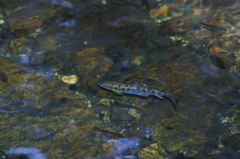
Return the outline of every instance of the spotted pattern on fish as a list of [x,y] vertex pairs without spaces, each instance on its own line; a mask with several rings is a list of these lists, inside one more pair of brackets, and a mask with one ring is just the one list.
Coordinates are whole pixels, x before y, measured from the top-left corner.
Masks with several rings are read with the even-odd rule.
[[132,94],[141,96],[146,97],[151,96],[155,96],[161,99],[164,97],[166,97],[170,99],[174,106],[174,108],[177,112],[176,101],[176,100],[174,96],[168,93],[164,93],[162,90],[146,86],[147,85],[141,85],[133,84],[123,83],[115,82],[106,81],[102,82],[98,82],[98,85],[105,89],[110,90],[118,94]]

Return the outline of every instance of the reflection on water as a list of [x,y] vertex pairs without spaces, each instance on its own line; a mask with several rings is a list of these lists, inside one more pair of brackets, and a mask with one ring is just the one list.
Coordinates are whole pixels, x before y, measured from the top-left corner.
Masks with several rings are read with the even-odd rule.
[[60,26],[71,27],[76,26],[76,21],[73,19],[70,20],[65,22],[63,22],[59,24]]
[[62,6],[68,8],[73,8],[72,3],[68,1],[62,0],[51,0],[51,4],[54,4]]
[[8,151],[8,155],[21,155],[22,159],[24,157],[22,156],[27,156],[27,158],[32,159],[46,159],[47,157],[46,155],[42,153],[39,149],[32,147],[13,147],[15,148],[10,148]]
[[[138,156],[130,154],[132,153],[130,152],[133,151],[138,148],[139,148],[140,144],[140,139],[135,137],[131,138],[122,138],[116,139],[106,140],[107,142],[112,143],[114,144],[115,150],[111,156],[107,157],[108,158],[137,158],[137,157]],[[129,154],[124,154],[124,152],[127,153],[131,153]],[[128,150],[129,152],[127,152]]]
[[[10,0],[1,2],[0,11],[0,56],[0,141],[0,157],[19,158],[78,158],[95,159],[146,158],[150,159],[163,158],[169,159],[176,158],[226,158],[230,159],[239,158],[239,97],[240,87],[239,83],[240,31],[239,3],[234,0],[225,1],[221,0],[217,1],[203,0],[198,1],[180,0],[163,1],[153,0],[90,0],[86,1],[76,0],[42,0],[30,1],[24,0],[16,1]],[[178,112],[176,112],[168,100],[151,97],[157,89],[175,95],[177,102]],[[110,81],[127,84],[119,89],[112,86],[108,90],[100,88],[97,84],[98,81]],[[122,93],[132,91],[129,95]],[[140,91],[142,96],[137,96]],[[138,90],[140,84],[142,90]]]

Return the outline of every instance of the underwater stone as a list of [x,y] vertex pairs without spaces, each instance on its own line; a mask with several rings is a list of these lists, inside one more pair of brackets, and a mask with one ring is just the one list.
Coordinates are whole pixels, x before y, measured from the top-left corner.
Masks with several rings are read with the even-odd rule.
[[79,74],[84,76],[85,77],[101,77],[105,75],[113,70],[113,62],[105,56],[103,55],[104,49],[94,48],[88,48],[78,52],[77,51],[73,59],[73,61],[75,68]]
[[69,76],[64,76],[60,79],[65,83],[72,84],[74,84],[78,82],[78,76],[76,75],[71,75]]
[[121,121],[130,120],[134,119],[133,116],[132,117],[129,113],[128,115],[129,109],[130,108],[115,107],[113,107],[111,111],[111,121]]

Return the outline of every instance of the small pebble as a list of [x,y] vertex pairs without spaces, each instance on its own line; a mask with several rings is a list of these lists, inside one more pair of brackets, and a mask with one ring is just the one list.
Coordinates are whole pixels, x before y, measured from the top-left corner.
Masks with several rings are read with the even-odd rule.
[[99,99],[101,100],[96,104],[99,104],[107,106],[112,106],[112,104],[114,101],[115,100],[104,98],[103,99]]
[[71,75],[69,76],[64,76],[60,79],[65,83],[72,84],[74,84],[78,82],[78,76],[76,75]]
[[138,120],[141,118],[141,114],[137,112],[137,110],[133,108],[129,109],[128,115],[129,114]]

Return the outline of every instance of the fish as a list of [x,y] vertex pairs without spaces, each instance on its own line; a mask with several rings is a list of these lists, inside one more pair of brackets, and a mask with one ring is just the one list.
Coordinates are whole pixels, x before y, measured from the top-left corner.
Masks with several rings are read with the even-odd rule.
[[207,29],[217,32],[222,33],[226,33],[227,30],[225,28],[219,27],[215,25],[207,24],[203,22],[199,23],[201,24],[207,28]]
[[173,104],[174,108],[176,112],[178,111],[177,108],[177,103],[175,97],[171,94],[163,92],[162,90],[151,87],[149,87],[146,85],[133,84],[116,82],[106,81],[102,82],[98,81],[98,85],[103,88],[109,90],[110,90],[116,93],[117,94],[121,95],[126,94],[131,94],[140,96],[144,97],[153,96],[157,97],[161,99],[164,97],[170,99]]

